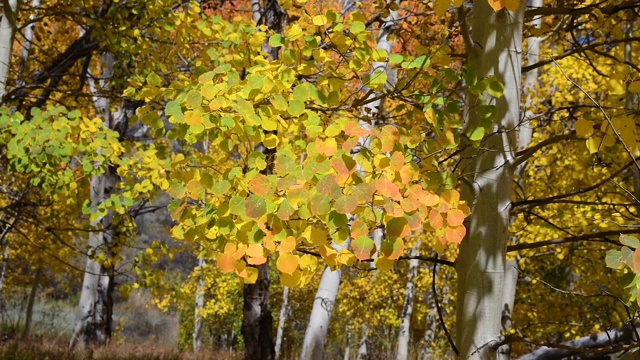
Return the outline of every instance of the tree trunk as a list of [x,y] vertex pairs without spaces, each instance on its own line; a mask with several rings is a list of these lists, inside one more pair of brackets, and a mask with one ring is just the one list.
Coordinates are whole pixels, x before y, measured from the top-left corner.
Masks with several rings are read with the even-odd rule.
[[[305,334],[301,359],[324,359],[324,351],[331,312],[338,290],[341,278],[341,270],[332,271],[328,266],[324,271],[317,291],[309,321]],[[377,49],[382,49],[391,55],[392,45],[389,36],[395,28],[398,17],[397,11],[391,11],[389,16],[385,19],[380,29],[377,41]],[[364,128],[373,128],[378,117],[382,102],[381,98],[364,105],[359,123]],[[387,71],[388,79],[393,79],[386,62],[373,62],[372,71],[379,70]],[[371,137],[362,137],[357,144],[362,148],[368,148]],[[347,239],[342,245],[332,244],[336,251],[349,246],[350,239]],[[342,6],[351,6],[351,1],[344,1]],[[354,221],[355,217],[350,217],[350,224]],[[371,94],[368,98],[373,98],[377,94]],[[383,239],[376,237],[375,241]]]
[[25,324],[22,336],[23,340],[29,336],[32,319],[33,310],[36,294],[37,296],[37,290],[40,280],[42,272],[42,266],[38,266],[35,273],[33,282],[31,290],[29,295],[26,312]]
[[[105,216],[91,222],[95,230],[90,233],[88,243],[89,255],[86,265],[76,322],[69,346],[72,351],[77,345],[81,350],[91,343],[95,343],[100,346],[106,345],[111,338],[112,328],[114,278],[114,254],[111,248],[114,238],[114,231],[112,222],[114,214],[108,210]],[[99,82],[100,89],[98,89],[90,73],[87,74],[87,81],[93,94],[94,107],[104,122],[104,127],[113,129],[118,128],[120,122],[127,121],[126,110],[121,106],[118,112],[112,116],[110,109],[109,98],[100,93],[109,89],[109,82],[112,78],[115,59],[112,54],[104,52],[102,56],[102,70]],[[108,167],[103,174],[92,177],[90,181],[90,195],[92,214],[96,213],[98,204],[110,197],[116,190],[116,186],[120,179],[114,168]]]
[[275,349],[275,357],[277,360],[280,356],[280,352],[282,344],[283,338],[284,329],[288,314],[289,311],[288,306],[288,302],[289,288],[285,286],[283,292],[283,300],[281,309],[280,309],[278,325],[276,336]]
[[[516,146],[515,128],[519,122],[522,28],[523,15],[526,4],[523,0],[515,14],[505,9],[495,13],[486,0],[474,3],[471,35],[473,48],[469,49],[469,65],[477,71],[478,79],[493,75],[504,84],[504,96],[494,100],[497,110],[497,119],[489,135],[480,147],[467,150],[464,158],[469,159],[464,165],[465,173],[470,174],[464,182],[470,186],[463,193],[464,198],[472,207],[471,215],[466,221],[468,233],[461,245],[456,267],[458,278],[457,327],[457,344],[461,359],[495,359],[497,355],[490,344],[499,339],[501,332],[501,321],[506,255],[513,174],[512,163]],[[473,110],[479,102],[477,96],[468,93],[467,128],[472,129],[479,124],[478,116]]]
[[[531,110],[535,95],[534,91],[539,75],[539,69],[533,69],[526,73],[523,85],[525,100],[525,121],[518,126],[518,149],[524,149],[528,146],[532,138],[532,134],[533,130],[528,121],[536,116]],[[511,260],[506,262],[505,275],[504,294],[502,316],[502,327],[504,331],[508,331],[511,327],[517,285],[518,271],[518,264],[516,260]],[[527,55],[527,64],[530,65],[537,63],[539,58],[540,45],[542,38],[533,36],[528,38]],[[511,348],[510,344],[506,344],[500,348],[499,353],[500,360],[509,360]],[[521,174],[526,163],[522,163],[515,169],[515,175],[519,184],[523,186],[525,175]],[[542,18],[538,17],[531,21],[531,25],[537,28],[541,27]],[[543,0],[532,0],[530,5],[534,8],[543,6]]]
[[361,331],[361,335],[357,356],[357,360],[362,360],[366,359],[368,352],[367,341],[368,343],[368,331],[369,331],[368,327],[365,323],[362,327]]
[[4,0],[2,19],[0,22],[0,103],[4,103],[2,100],[6,92],[6,86],[10,64],[13,41],[16,28],[16,24],[18,5],[18,0]]
[[255,284],[244,284],[244,301],[242,331],[245,343],[245,359],[249,360],[258,359],[270,360],[275,358],[275,351],[273,342],[272,329],[273,318],[269,306],[269,286],[270,282],[268,272],[268,262],[257,267],[259,272],[258,279]]
[[204,290],[205,284],[204,273],[203,275],[205,263],[204,257],[200,257],[198,260],[198,281],[196,290],[195,301],[194,319],[193,342],[193,348],[194,352],[199,352],[202,347],[202,326],[203,320],[202,313],[204,306]]
[[[401,322],[398,337],[396,356],[396,360],[407,360],[409,351],[410,330],[411,318],[413,309],[415,293],[416,289],[413,281],[418,271],[419,261],[418,259],[411,259],[407,276],[407,280],[404,303],[401,318]],[[410,253],[412,257],[419,255],[419,251],[421,244],[421,240],[418,241]]]
[[325,358],[324,351],[324,346],[326,342],[327,333],[329,322],[341,279],[341,269],[333,271],[327,266],[324,271],[315,297],[309,323],[305,335],[301,359],[308,360],[306,359],[320,360]]

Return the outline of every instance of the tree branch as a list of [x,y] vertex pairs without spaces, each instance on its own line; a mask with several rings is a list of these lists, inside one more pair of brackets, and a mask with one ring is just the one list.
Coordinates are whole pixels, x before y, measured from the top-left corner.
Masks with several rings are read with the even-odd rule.
[[[559,344],[545,344],[533,352],[520,357],[520,360],[556,360],[563,359],[574,354],[593,354],[604,355],[640,347],[640,344],[635,337],[636,328],[637,324],[635,323],[623,327],[583,337],[579,339]],[[537,342],[524,338],[519,338],[521,342],[537,343]]]
[[540,7],[525,11],[524,19],[530,19],[539,16],[564,15],[569,15],[574,16],[591,14],[593,12],[597,9],[604,15],[610,15],[614,13],[630,9],[640,8],[640,2],[633,0],[632,0],[616,5],[607,6],[600,8],[597,6],[601,3],[592,4],[581,8],[567,7]]
[[516,167],[526,161],[532,156],[539,150],[546,146],[551,145],[558,142],[566,140],[577,140],[582,139],[576,136],[575,130],[570,133],[555,136],[546,139],[540,142],[535,145],[523,150],[516,152],[516,158],[513,162],[511,166]]
[[542,241],[531,243],[523,243],[507,246],[507,252],[512,252],[527,249],[531,249],[554,245],[556,245],[581,241],[598,242],[603,242],[613,244],[618,246],[622,245],[617,241],[608,239],[607,236],[611,236],[623,234],[640,234],[640,228],[636,228],[634,229],[629,229],[613,230],[567,237],[559,238],[551,240]]

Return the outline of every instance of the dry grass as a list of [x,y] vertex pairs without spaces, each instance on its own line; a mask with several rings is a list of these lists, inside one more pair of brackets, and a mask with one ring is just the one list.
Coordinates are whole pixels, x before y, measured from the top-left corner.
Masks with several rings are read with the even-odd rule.
[[118,345],[111,345],[101,348],[95,348],[82,352],[68,352],[66,341],[48,339],[40,337],[26,340],[4,337],[0,343],[0,360],[87,360],[91,359],[100,360],[202,360],[209,359],[232,360],[241,359],[241,354],[205,351],[196,354],[192,353],[180,353],[175,348],[155,343],[142,343],[138,344],[130,343]]

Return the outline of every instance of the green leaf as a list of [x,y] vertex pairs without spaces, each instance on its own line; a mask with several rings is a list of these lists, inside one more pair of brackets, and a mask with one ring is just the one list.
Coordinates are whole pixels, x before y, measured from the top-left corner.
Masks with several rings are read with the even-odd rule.
[[399,54],[393,54],[389,56],[389,63],[392,64],[399,64],[403,62],[404,60],[403,56]]
[[620,269],[622,266],[622,252],[617,250],[609,250],[606,254],[605,259],[605,263],[607,267],[615,269]]
[[639,241],[636,237],[629,235],[621,234],[619,238],[619,241],[624,245],[628,246],[633,249],[639,248],[640,244],[640,239]]
[[186,105],[192,108],[200,107],[200,106],[202,102],[202,96],[199,91],[192,90],[187,94],[186,101]]
[[309,208],[310,208],[312,214],[320,217],[328,214],[331,209],[330,197],[324,194],[315,194],[310,200]]
[[223,195],[231,188],[231,185],[229,181],[223,179],[215,183],[211,188],[211,190],[213,194],[218,196]]
[[282,35],[278,34],[273,34],[275,35],[271,35],[269,39],[269,46],[276,48],[276,47],[280,47],[284,46],[284,39]]
[[385,228],[386,236],[389,238],[402,238],[408,236],[410,232],[409,227],[408,220],[403,217],[398,218],[394,218],[387,222]]
[[352,240],[351,244],[352,250],[355,256],[361,261],[365,260],[370,259],[375,249],[375,245],[373,241],[367,236],[362,236]]
[[504,86],[500,81],[494,80],[490,81],[486,90],[488,94],[495,98],[499,98],[503,96],[504,90]]
[[163,79],[159,76],[153,72],[149,73],[146,78],[148,84],[154,86],[161,86],[163,83]]
[[297,117],[303,114],[305,110],[305,106],[303,101],[298,100],[292,100],[289,104],[288,109],[287,109],[289,113],[290,114],[295,117]]
[[366,30],[366,28],[365,24],[359,21],[356,21],[352,23],[349,32],[355,35],[356,35]]
[[165,114],[168,116],[172,116],[178,121],[183,122],[184,120],[184,116],[180,103],[176,101],[169,101],[165,107]]
[[469,139],[473,141],[478,141],[483,139],[485,131],[484,127],[475,127],[469,135]]
[[245,201],[245,197],[235,196],[231,198],[229,202],[229,206],[231,213],[236,215],[245,216],[246,214]]

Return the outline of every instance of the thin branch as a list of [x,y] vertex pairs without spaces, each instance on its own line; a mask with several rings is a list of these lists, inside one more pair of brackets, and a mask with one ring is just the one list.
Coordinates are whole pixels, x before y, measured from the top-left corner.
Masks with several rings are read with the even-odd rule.
[[617,5],[607,6],[600,8],[598,8],[599,3],[589,5],[581,8],[567,7],[540,7],[525,11],[525,19],[529,19],[538,16],[565,15],[569,15],[574,16],[591,14],[593,12],[597,9],[604,15],[608,15],[625,10],[639,8],[640,4],[637,0],[631,0]]
[[613,236],[623,234],[640,234],[640,228],[633,229],[627,229],[613,230],[567,237],[559,238],[551,240],[542,241],[531,243],[523,243],[507,246],[507,252],[512,252],[527,249],[531,249],[554,245],[583,241],[592,242],[601,242],[608,243],[620,246],[621,244],[617,241],[606,238],[608,236]]
[[[437,292],[436,283],[437,263],[434,262],[432,274],[432,291],[434,296],[434,300],[440,323],[444,331],[448,341],[452,348],[452,349],[456,355],[461,355],[455,344],[447,328],[443,318],[442,310],[439,304],[438,296]],[[437,259],[437,253],[436,256]]]
[[601,112],[607,121],[608,125],[609,125],[616,136],[616,138],[620,141],[629,157],[633,160],[633,164],[635,165],[636,169],[640,170],[640,166],[629,148],[622,138],[618,130],[614,126],[611,119],[607,113],[593,97],[588,93],[578,84],[566,74],[562,68],[554,61],[556,65],[565,78],[575,86],[596,106]]
[[634,157],[634,162],[630,162],[625,165],[619,169],[608,177],[593,185],[586,188],[580,189],[567,193],[539,199],[525,200],[511,203],[512,209],[521,206],[525,206],[530,207],[544,205],[555,201],[561,199],[577,195],[589,192],[597,188],[610,181],[628,168],[633,165],[636,159]]
[[568,140],[577,140],[581,139],[576,135],[575,131],[570,132],[572,133],[559,135],[552,137],[548,138],[540,142],[535,145],[523,150],[516,152],[516,159],[512,162],[512,166],[515,168],[526,161],[538,151],[544,147],[554,144],[561,141]]

